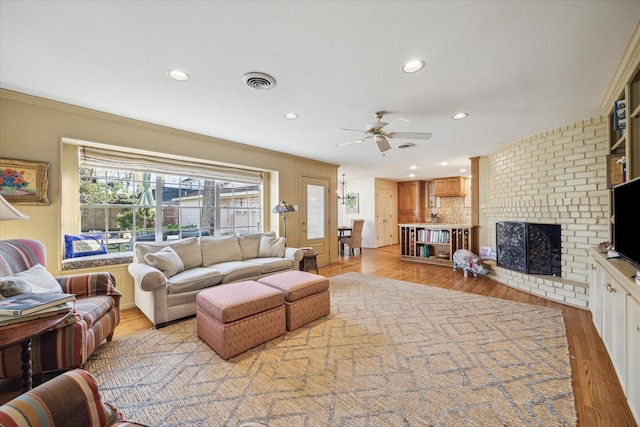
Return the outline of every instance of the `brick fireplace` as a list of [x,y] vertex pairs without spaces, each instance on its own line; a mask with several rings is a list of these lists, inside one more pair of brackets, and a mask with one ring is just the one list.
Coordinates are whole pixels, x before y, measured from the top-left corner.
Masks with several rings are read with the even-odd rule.
[[497,266],[526,274],[531,274],[561,276],[561,225],[521,222],[497,222],[496,227],[496,240]]

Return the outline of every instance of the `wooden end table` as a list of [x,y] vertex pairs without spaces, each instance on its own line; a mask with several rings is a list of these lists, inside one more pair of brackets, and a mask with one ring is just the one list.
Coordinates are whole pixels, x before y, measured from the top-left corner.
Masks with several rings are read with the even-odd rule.
[[14,324],[6,326],[0,327],[0,350],[7,348],[20,343],[21,348],[22,386],[22,392],[29,391],[32,387],[32,370],[31,351],[32,339],[52,329],[66,318],[71,313],[71,309],[68,313],[63,313],[53,316]]
[[304,256],[300,263],[300,271],[304,271],[315,270],[318,275],[319,273],[317,262],[317,253],[311,249],[303,251]]

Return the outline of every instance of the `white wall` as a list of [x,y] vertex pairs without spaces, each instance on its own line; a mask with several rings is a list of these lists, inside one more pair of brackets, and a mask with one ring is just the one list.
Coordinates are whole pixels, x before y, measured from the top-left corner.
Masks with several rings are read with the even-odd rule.
[[[376,204],[375,197],[375,178],[355,179],[350,179],[348,174],[345,176],[346,188],[348,192],[359,194],[359,213],[349,214],[346,213],[346,205],[342,205],[342,201],[339,201],[338,208],[338,226],[345,226],[351,225],[352,219],[364,219],[363,239],[362,246],[366,248],[376,248],[375,211]],[[338,169],[338,189],[340,189],[340,184],[342,181],[342,172]]]

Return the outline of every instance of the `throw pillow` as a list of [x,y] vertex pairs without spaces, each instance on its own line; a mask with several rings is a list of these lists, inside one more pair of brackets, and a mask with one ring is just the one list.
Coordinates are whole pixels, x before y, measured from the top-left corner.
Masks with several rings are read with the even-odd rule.
[[144,256],[146,263],[154,267],[163,272],[164,275],[169,278],[184,270],[184,265],[180,257],[175,250],[168,246],[155,253],[148,253]]
[[24,280],[31,288],[31,293],[62,293],[62,287],[52,274],[41,264],[37,264],[29,269],[15,274],[14,275],[0,278],[0,282],[10,281],[14,279]]
[[283,237],[278,238],[267,236],[262,236],[261,241],[260,239],[259,256],[260,258],[269,257],[284,257],[285,251],[286,239]]
[[0,299],[8,298],[13,296],[32,292],[32,290],[28,283],[22,279],[13,277],[15,278],[4,278],[0,283]]
[[102,233],[98,233],[94,234],[70,235],[65,235],[65,259],[101,254],[107,254],[108,252],[104,243]]

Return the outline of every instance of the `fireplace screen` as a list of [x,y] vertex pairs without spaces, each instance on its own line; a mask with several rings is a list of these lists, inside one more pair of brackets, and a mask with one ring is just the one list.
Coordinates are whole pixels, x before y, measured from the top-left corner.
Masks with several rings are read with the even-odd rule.
[[496,238],[497,266],[528,274],[552,275],[561,276],[561,225],[518,222],[498,222],[496,226]]

